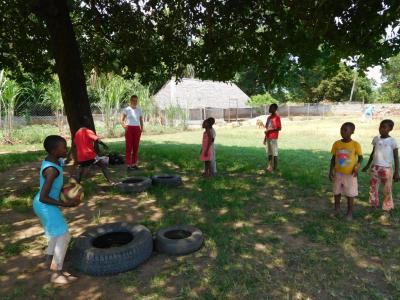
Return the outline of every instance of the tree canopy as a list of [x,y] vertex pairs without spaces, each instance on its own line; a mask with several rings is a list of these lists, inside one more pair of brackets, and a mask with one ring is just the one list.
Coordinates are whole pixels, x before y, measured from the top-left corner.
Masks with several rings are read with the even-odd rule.
[[197,77],[206,79],[231,80],[237,72],[253,66],[258,75],[269,82],[282,82],[291,68],[301,66],[309,67],[320,61],[326,66],[337,66],[342,58],[353,58],[360,69],[379,63],[399,52],[400,38],[397,34],[387,39],[387,29],[399,27],[400,3],[396,0],[293,1],[239,0],[202,1],[152,0],[86,0],[82,1],[66,0],[1,0],[0,5],[0,65],[11,70],[15,78],[26,72],[45,77],[56,71],[59,76],[68,119],[73,128],[77,127],[84,114],[90,114],[83,72],[95,68],[100,71],[124,72],[128,76],[139,73],[143,82],[159,81],[174,75],[179,78],[186,70],[186,66],[191,64]]
[[400,54],[389,59],[387,63],[383,67],[382,71],[384,77],[386,81],[381,85],[379,101],[384,102],[400,103]]
[[[365,67],[380,63],[400,50],[400,37],[385,39],[387,28],[399,25],[400,6],[398,1],[266,1],[262,0],[256,1],[163,1],[87,0],[83,1],[69,1],[72,21],[81,52],[82,61],[86,70],[93,68],[118,72],[125,66],[130,73],[139,73],[147,82],[159,76],[181,75],[185,70],[187,64],[192,64],[197,77],[227,80],[232,79],[236,72],[254,65],[264,76],[274,80],[282,79],[292,64],[312,65],[318,59],[324,56],[324,62],[336,65],[341,58],[358,56],[359,67]],[[41,74],[54,72],[53,54],[45,24],[36,14],[37,5],[52,1],[28,0],[0,1],[1,15],[0,19],[1,45],[0,64],[16,72],[20,69]]]

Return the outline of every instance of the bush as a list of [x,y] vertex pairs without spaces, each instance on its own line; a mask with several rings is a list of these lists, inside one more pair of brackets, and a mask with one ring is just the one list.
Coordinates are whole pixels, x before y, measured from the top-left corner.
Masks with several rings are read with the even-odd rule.
[[253,106],[268,105],[274,103],[278,103],[278,101],[267,92],[268,93],[263,94],[259,94],[252,96],[248,102],[249,105]]

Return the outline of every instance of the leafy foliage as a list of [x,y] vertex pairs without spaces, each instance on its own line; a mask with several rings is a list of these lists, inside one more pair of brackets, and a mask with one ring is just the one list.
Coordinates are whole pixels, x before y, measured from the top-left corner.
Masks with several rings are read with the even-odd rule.
[[[82,60],[87,72],[95,67],[101,72],[118,72],[125,67],[128,75],[139,73],[143,82],[161,82],[173,75],[180,77],[187,72],[187,66],[191,65],[194,73],[200,78],[226,80],[232,79],[237,71],[246,70],[248,66],[254,66],[258,75],[272,83],[284,81],[288,70],[294,65],[311,67],[318,59],[323,58],[324,64],[335,67],[341,58],[356,57],[358,65],[361,69],[380,63],[400,50],[400,36],[384,39],[388,26],[394,28],[399,25],[399,5],[397,1],[337,1],[333,3],[328,1],[298,1],[282,2],[258,0],[235,2],[233,6],[229,1],[145,1],[141,3],[134,1],[85,0],[81,1],[69,1],[74,28],[81,51]],[[25,71],[44,76],[54,72],[54,62],[48,34],[43,22],[37,15],[37,4],[46,5],[46,0],[12,0],[0,2],[2,17],[0,21],[1,47],[0,64],[13,70],[15,76]]]
[[382,102],[396,103],[400,102],[400,54],[396,55],[388,60],[387,64],[384,65],[383,70],[383,75],[386,80],[382,85],[380,90],[380,94],[379,101]]
[[55,114],[56,118],[57,125],[59,129],[59,132],[62,136],[64,132],[64,104],[62,98],[60,86],[58,78],[55,76],[53,76],[53,81],[47,85],[43,94],[43,104],[49,105]]
[[139,105],[141,108],[145,119],[149,121],[151,115],[155,114],[155,106],[150,96],[149,88],[140,83],[137,78],[130,80],[125,79],[122,77],[113,73],[106,74],[102,74],[98,77],[92,75],[89,86],[92,91],[88,94],[94,93],[95,95],[94,99],[99,99],[95,104],[101,111],[106,130],[107,136],[116,136],[115,130],[119,122],[121,115],[121,108],[128,102],[131,95],[137,95],[139,100]]
[[252,96],[248,102],[249,105],[254,106],[258,106],[270,104],[274,103],[278,103],[278,101],[274,98],[267,92],[264,94],[260,94]]
[[4,114],[4,122],[0,122],[2,126],[3,136],[4,142],[11,143],[13,142],[14,120],[14,115],[16,110],[21,103],[18,97],[21,91],[20,87],[16,81],[8,79],[5,74],[3,69],[0,73],[0,119],[2,119]]

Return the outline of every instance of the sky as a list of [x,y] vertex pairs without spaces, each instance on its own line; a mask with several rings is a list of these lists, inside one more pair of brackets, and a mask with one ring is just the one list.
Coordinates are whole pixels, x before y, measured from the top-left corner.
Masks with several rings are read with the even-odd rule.
[[381,77],[382,73],[381,72],[382,69],[381,66],[379,66],[369,67],[366,73],[368,78],[373,79],[375,80],[378,86],[380,86],[383,82],[382,78]]

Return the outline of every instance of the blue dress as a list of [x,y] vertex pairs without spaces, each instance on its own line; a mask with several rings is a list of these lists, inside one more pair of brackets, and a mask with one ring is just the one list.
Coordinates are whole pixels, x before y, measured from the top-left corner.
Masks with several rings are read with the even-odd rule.
[[35,213],[39,218],[41,223],[44,228],[46,236],[50,238],[60,236],[68,232],[68,226],[60,209],[58,206],[51,205],[44,203],[40,201],[40,194],[42,189],[45,182],[45,179],[43,175],[44,170],[49,167],[53,167],[58,170],[59,174],[55,179],[50,190],[49,195],[54,200],[60,201],[60,193],[62,189],[63,185],[63,170],[61,166],[53,163],[49,161],[43,160],[40,171],[40,190],[34,198],[33,203],[33,208]]

